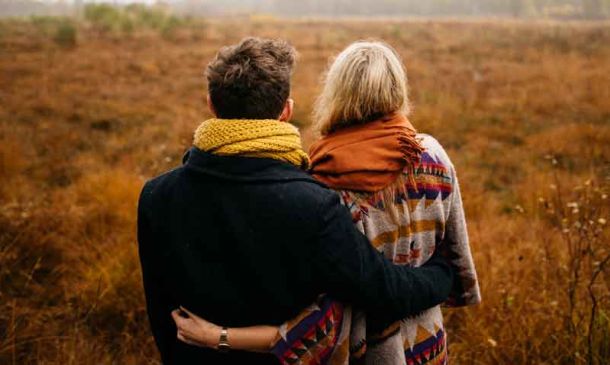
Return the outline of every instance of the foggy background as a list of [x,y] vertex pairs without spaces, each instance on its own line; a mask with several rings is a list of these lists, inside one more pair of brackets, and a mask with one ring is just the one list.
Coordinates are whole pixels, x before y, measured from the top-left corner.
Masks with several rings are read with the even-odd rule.
[[[202,16],[228,16],[254,13],[285,17],[436,17],[490,17],[544,18],[564,20],[577,19],[606,19],[610,14],[610,0],[222,0],[187,0],[163,2],[145,0],[136,2],[165,7],[179,15]],[[0,16],[61,15],[76,15],[83,6],[83,0],[63,1],[0,0]],[[105,1],[120,6],[134,2],[126,0]]]

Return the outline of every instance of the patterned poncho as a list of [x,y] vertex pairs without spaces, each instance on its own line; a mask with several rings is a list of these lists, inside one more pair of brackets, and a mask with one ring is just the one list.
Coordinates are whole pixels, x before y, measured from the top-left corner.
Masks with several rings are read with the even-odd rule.
[[[428,260],[436,249],[441,250],[454,267],[456,277],[451,296],[445,304],[449,306],[465,306],[480,302],[480,290],[470,249],[460,191],[454,167],[442,146],[431,136],[418,134],[425,151],[414,171],[415,187],[411,182],[403,185],[393,184],[390,188],[397,214],[392,217],[384,205],[388,191],[375,193],[357,193],[349,191],[338,191],[346,207],[351,211],[354,223],[370,240],[373,245],[389,259],[399,265],[420,266]],[[341,364],[355,363],[392,365],[397,364],[447,364],[446,335],[440,306],[433,307],[417,316],[399,321],[381,333],[366,333],[366,316],[323,295],[318,301],[296,318],[281,326],[280,337],[271,351],[285,364]]]

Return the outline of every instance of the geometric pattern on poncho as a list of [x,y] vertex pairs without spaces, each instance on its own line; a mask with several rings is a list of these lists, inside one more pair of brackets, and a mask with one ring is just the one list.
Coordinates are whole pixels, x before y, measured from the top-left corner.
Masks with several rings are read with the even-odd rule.
[[332,300],[327,296],[321,296],[317,304],[311,306],[295,319],[282,325],[280,332],[281,339],[273,346],[272,353],[279,359],[281,363],[286,365],[303,364],[332,364],[331,356],[341,335],[344,310],[343,305],[339,302]]
[[[349,209],[355,226],[365,234],[376,248],[395,264],[416,267],[425,263],[439,246],[446,258],[451,261],[456,270],[456,281],[460,283],[452,292],[445,305],[456,306],[471,305],[480,302],[480,292],[468,240],[460,191],[454,168],[442,146],[433,138],[427,135],[419,135],[426,150],[422,155],[420,164],[415,167],[415,186],[409,183],[395,191],[393,202],[400,211],[400,222],[393,222],[386,210],[383,193],[366,194],[349,191],[338,191],[344,205]],[[300,343],[296,351],[288,352],[300,340],[294,329],[305,331],[307,327],[303,319],[311,314],[311,308],[280,328],[282,339],[272,352],[285,364],[330,364],[335,365],[364,364],[400,365],[447,364],[446,338],[440,306],[433,307],[415,316],[398,321],[379,334],[366,333],[366,316],[360,311],[351,311],[351,306],[345,306],[341,325],[336,326],[339,332],[332,334],[334,346],[331,352],[323,352],[326,357],[308,354]],[[333,312],[335,320],[341,315],[337,312]],[[276,351],[278,346],[283,346],[281,351]],[[280,354],[288,354],[283,359]]]

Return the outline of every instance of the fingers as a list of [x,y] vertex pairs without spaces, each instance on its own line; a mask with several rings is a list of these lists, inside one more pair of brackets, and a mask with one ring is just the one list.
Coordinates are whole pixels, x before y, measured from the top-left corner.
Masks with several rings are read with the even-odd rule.
[[193,323],[197,325],[201,328],[218,327],[218,326],[211,322],[189,311],[185,308],[181,306],[180,305],[180,310],[187,315],[189,320],[192,320]]
[[182,306],[180,306],[180,310],[181,310],[186,313],[189,317],[194,318],[198,318],[198,316],[194,314]]
[[188,332],[188,330],[191,330],[193,326],[192,319],[190,318],[185,318],[180,314],[180,310],[177,309],[173,311],[172,310],[171,315],[175,323],[178,330],[183,332],[184,333]]
[[210,347],[213,341],[207,341],[212,338],[218,338],[219,335],[215,333],[215,331],[220,332],[220,329],[216,326],[198,317],[181,306],[180,309],[176,309],[171,312],[172,318],[176,324],[178,340],[191,345],[203,347]]
[[178,309],[171,311],[171,315],[177,326],[180,326],[182,322],[182,321],[186,320],[180,314],[180,310]]
[[[181,309],[176,309],[171,312],[171,315],[176,324],[177,330],[177,339],[187,344],[202,347],[206,347],[201,342],[196,341],[192,333],[193,321],[192,314],[181,307]],[[190,316],[186,318],[181,313],[181,311],[184,311]]]

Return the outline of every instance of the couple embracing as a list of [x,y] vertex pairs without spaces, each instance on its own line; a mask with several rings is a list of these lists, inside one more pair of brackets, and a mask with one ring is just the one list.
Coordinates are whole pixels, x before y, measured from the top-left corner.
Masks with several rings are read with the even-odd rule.
[[479,288],[469,245],[456,170],[441,145],[429,135],[417,134],[408,118],[407,76],[398,54],[382,42],[355,42],[339,54],[330,67],[314,109],[314,124],[320,137],[307,154],[302,148],[298,130],[289,123],[293,110],[290,82],[296,50],[284,41],[248,37],[238,44],[222,48],[207,67],[208,105],[215,118],[203,122],[194,133],[194,142],[180,166],[146,183],[140,197],[138,213],[138,239],[148,313],[152,331],[164,364],[391,364],[447,364],[446,337],[440,305],[463,306],[480,302]]

